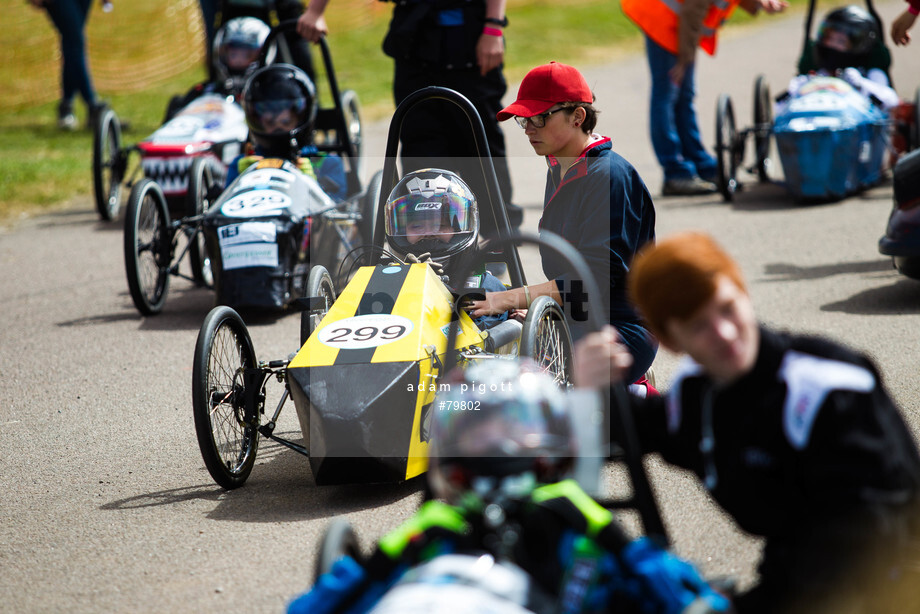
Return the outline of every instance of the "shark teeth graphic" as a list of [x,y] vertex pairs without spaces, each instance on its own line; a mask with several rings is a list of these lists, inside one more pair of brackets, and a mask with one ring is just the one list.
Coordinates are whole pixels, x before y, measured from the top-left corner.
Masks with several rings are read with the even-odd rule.
[[188,181],[188,172],[194,156],[186,156],[182,157],[146,157],[142,159],[142,165],[145,176],[154,180],[160,185],[165,195],[178,195],[183,194],[187,191]]

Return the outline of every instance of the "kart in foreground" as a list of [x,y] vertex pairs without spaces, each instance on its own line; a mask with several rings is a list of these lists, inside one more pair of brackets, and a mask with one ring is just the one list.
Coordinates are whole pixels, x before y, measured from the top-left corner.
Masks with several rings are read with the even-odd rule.
[[[221,306],[208,313],[197,340],[193,369],[193,402],[197,437],[204,462],[215,481],[226,489],[239,487],[246,481],[253,467],[260,437],[267,437],[309,457],[315,484],[405,481],[422,473],[427,469],[428,422],[439,380],[452,362],[494,360],[521,355],[531,356],[563,385],[568,381],[571,362],[571,339],[563,310],[547,296],[534,301],[523,323],[513,318],[482,331],[459,305],[463,298],[455,296],[427,263],[404,263],[390,257],[358,268],[339,295],[327,269],[319,264],[311,269],[302,308],[300,349],[291,357],[270,361],[258,361],[247,327],[237,311]],[[408,97],[394,112],[377,206],[377,230],[371,255],[384,253],[383,208],[396,179],[395,162],[399,128],[405,115],[415,104],[434,97],[450,101],[465,111],[482,151],[488,152],[481,120],[471,102],[454,91],[429,87]],[[484,170],[492,188],[482,203],[496,213],[502,237],[510,237],[511,231],[490,158],[485,157]],[[303,437],[303,444],[283,439],[273,433],[280,410],[289,398],[294,402]],[[511,243],[502,253],[513,285],[525,283],[516,247]],[[265,386],[273,378],[285,386],[279,403],[271,416],[265,414]],[[448,339],[452,323],[457,330],[453,343]]]
[[[264,159],[251,166],[223,191],[223,171],[207,158],[199,155],[190,164],[183,213],[176,219],[168,196],[159,182],[146,177],[133,185],[125,217],[124,254],[128,284],[134,305],[144,316],[159,313],[164,306],[171,276],[178,276],[217,290],[217,303],[241,307],[283,309],[302,294],[311,264],[321,263],[333,269],[346,251],[369,240],[371,219],[364,214],[373,211],[379,177],[371,182],[368,191],[362,191],[359,170],[361,132],[355,96],[340,96],[327,43],[324,38],[320,42],[333,106],[318,109],[315,127],[324,140],[317,150],[342,158],[347,187],[346,199],[333,203],[314,180],[306,176],[291,163],[278,159]],[[272,30],[263,47],[263,61],[278,34],[291,25],[284,23]],[[191,277],[179,268],[187,254]]]
[[[816,0],[811,0],[805,28],[805,41],[797,74],[810,76],[792,97],[787,91],[778,101],[776,117],[768,83],[762,74],[754,80],[753,126],[737,130],[731,97],[722,93],[717,100],[715,149],[718,164],[717,185],[725,201],[733,201],[735,191],[742,187],[737,175],[742,166],[748,136],[753,136],[755,160],[746,170],[768,183],[773,162],[770,158],[771,138],[775,138],[785,178],[784,184],[796,202],[826,202],[838,200],[876,184],[883,179],[892,162],[901,153],[920,146],[920,139],[917,135],[920,89],[912,102],[904,101],[892,110],[885,110],[874,101],[858,92],[844,78],[811,74],[817,67],[811,64],[815,42],[809,38]],[[887,74],[891,54],[880,39],[871,53],[875,65],[866,68],[877,68]],[[868,12],[881,24],[870,0],[866,0]]]

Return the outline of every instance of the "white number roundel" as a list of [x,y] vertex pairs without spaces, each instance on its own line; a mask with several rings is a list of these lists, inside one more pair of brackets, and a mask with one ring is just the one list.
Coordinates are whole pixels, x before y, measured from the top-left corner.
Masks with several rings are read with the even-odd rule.
[[413,322],[406,317],[390,314],[369,314],[347,318],[331,323],[318,331],[318,340],[326,346],[343,349],[362,349],[376,347],[388,344],[403,338],[409,334],[413,328]]
[[241,218],[250,217],[263,217],[277,214],[282,210],[288,208],[292,202],[289,196],[277,191],[276,190],[251,190],[235,196],[222,205],[221,212],[224,216]]

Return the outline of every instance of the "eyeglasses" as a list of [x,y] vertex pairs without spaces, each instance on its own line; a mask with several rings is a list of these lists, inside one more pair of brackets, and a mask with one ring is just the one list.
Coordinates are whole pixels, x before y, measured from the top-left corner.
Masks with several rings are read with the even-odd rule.
[[569,107],[560,107],[560,108],[530,117],[515,116],[514,119],[522,129],[526,129],[528,121],[536,128],[542,128],[545,126],[547,118],[553,114],[567,109]]

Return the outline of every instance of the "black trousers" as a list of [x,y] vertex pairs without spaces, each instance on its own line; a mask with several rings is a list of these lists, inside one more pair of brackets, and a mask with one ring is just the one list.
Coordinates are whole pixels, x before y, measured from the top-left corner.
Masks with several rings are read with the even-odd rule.
[[[427,101],[419,105],[406,115],[401,132],[401,159],[404,173],[421,168],[442,168],[456,172],[467,182],[479,201],[482,232],[485,237],[494,236],[497,227],[489,206],[490,190],[481,166],[472,130],[465,114],[452,103],[443,101]],[[484,126],[487,142],[499,184],[503,204],[511,204],[512,192],[503,132],[496,118],[497,112],[503,108],[501,100],[508,88],[500,66],[482,77],[477,68],[449,70],[408,61],[395,60],[394,99],[397,106],[413,92],[428,86],[440,86],[455,90],[469,99],[478,112]],[[497,206],[498,200],[492,197]]]

